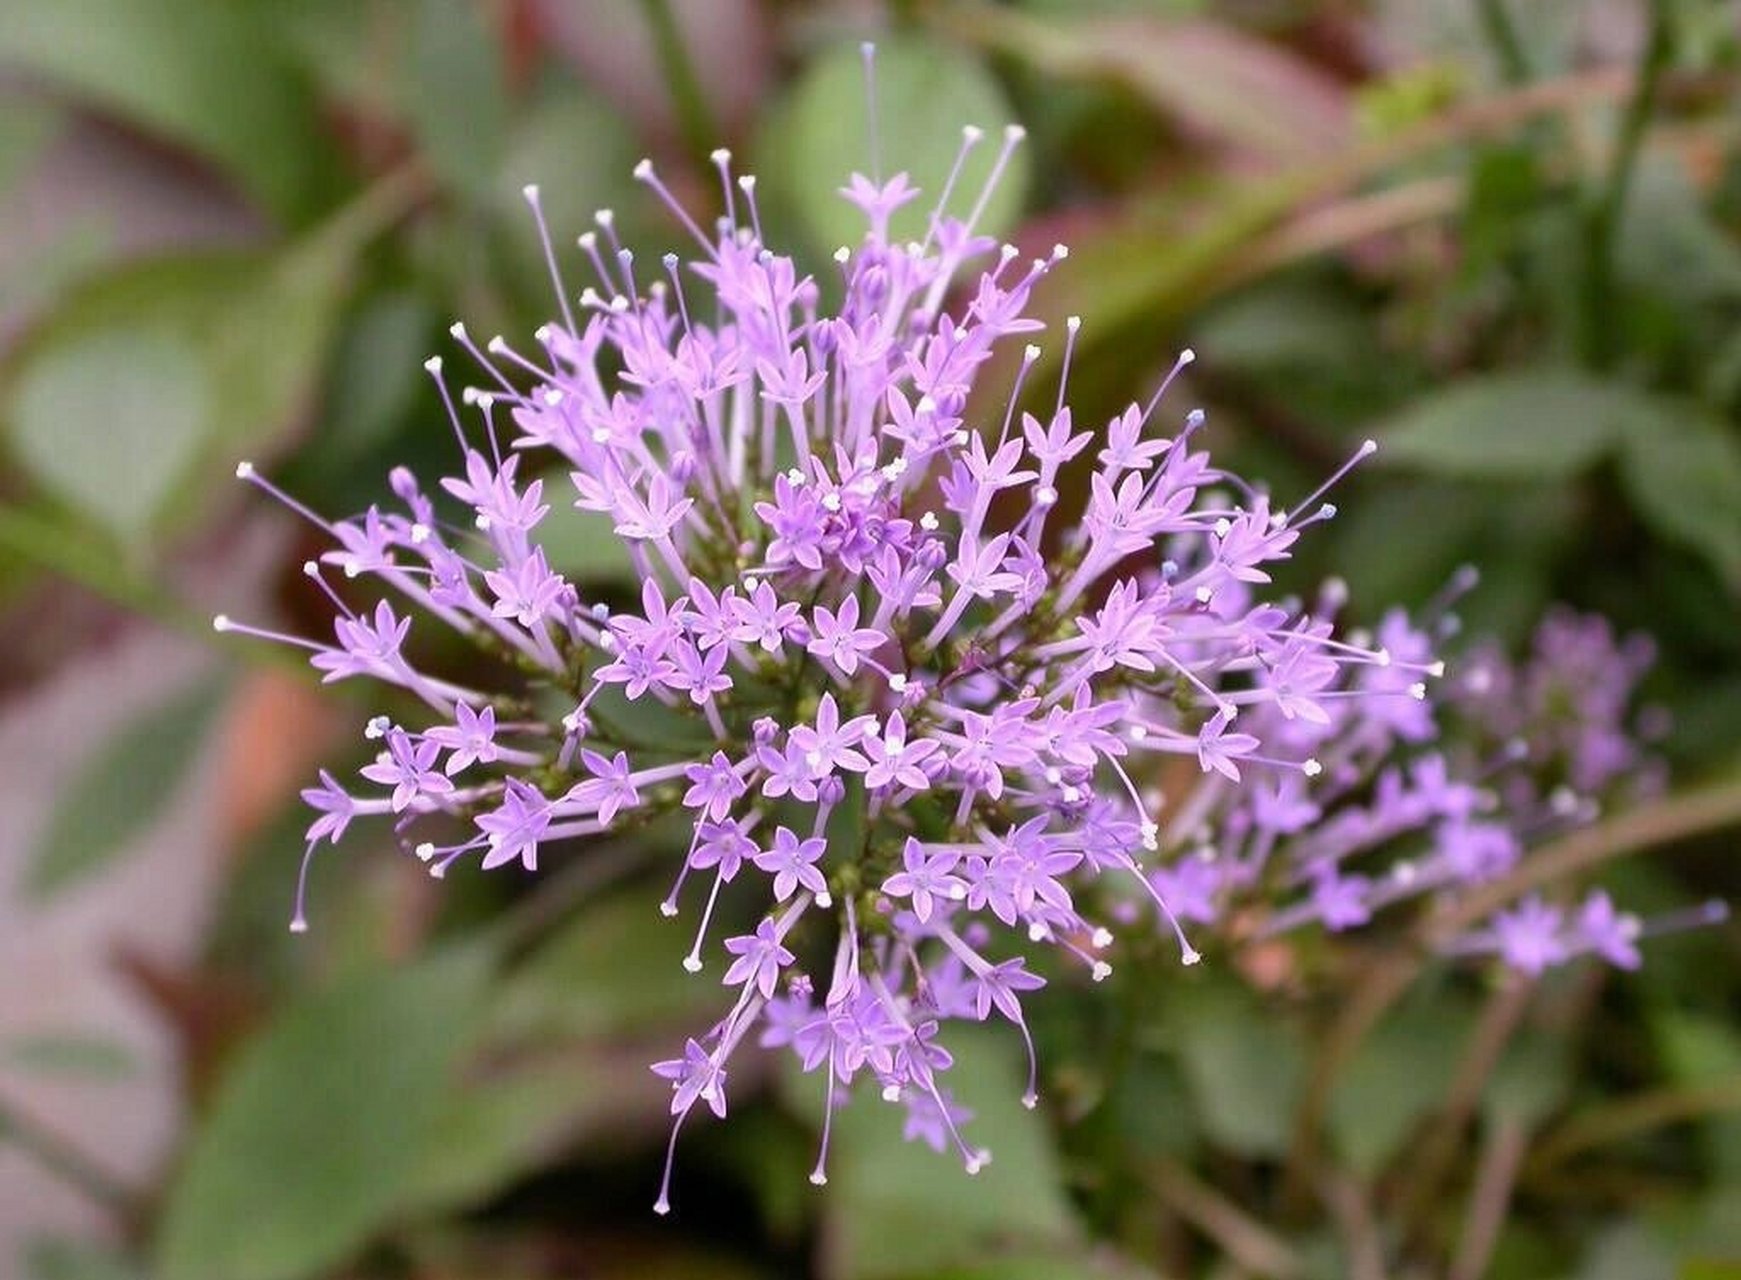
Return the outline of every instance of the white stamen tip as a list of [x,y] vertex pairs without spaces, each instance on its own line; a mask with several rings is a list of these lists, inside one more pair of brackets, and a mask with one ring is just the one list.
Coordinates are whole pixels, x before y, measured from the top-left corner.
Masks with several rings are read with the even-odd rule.
[[227,615],[221,614],[213,616],[212,623],[212,629],[216,632],[227,632],[231,626],[231,621]]
[[1315,758],[1308,758],[1301,763],[1301,772],[1307,777],[1318,777],[1323,771],[1321,763]]
[[1111,931],[1103,927],[1098,927],[1092,933],[1090,939],[1091,946],[1096,949],[1103,949],[1111,944],[1114,940]]
[[1037,1108],[1038,1102],[1038,1098],[1036,1094],[1028,1093],[1023,1095],[1021,1100],[1023,1107],[1029,1110],[1033,1110]]
[[984,138],[984,129],[972,125],[963,126],[962,133],[963,139],[970,144],[976,143]]
[[744,175],[738,178],[738,187],[747,194],[753,191],[756,185],[756,179],[755,175]]
[[1426,673],[1429,677],[1436,678],[1443,677],[1445,670],[1445,665],[1443,661],[1435,661],[1426,666]]
[[531,204],[536,205],[539,199],[540,189],[537,184],[528,184],[522,187],[523,197]]
[[245,460],[237,463],[235,470],[235,474],[238,479],[246,480],[252,478],[255,473],[254,465],[249,461]]
[[1181,365],[1188,365],[1194,362],[1195,358],[1195,353],[1193,349],[1189,348],[1185,348],[1180,353],[1178,357],[1178,363]]
[[1018,142],[1025,139],[1027,132],[1024,127],[1018,124],[1010,124],[1004,130],[1004,137],[1011,142]]
[[682,963],[685,970],[691,974],[700,972],[703,966],[702,962],[698,956],[691,955],[684,958]]
[[1098,983],[1103,981],[1111,975],[1113,966],[1103,961],[1096,961],[1093,965],[1091,971],[1091,977],[1094,982]]
[[884,1101],[892,1103],[899,1101],[901,1094],[901,1087],[897,1084],[889,1084],[884,1087],[881,1092],[881,1096]]
[[851,256],[850,248],[843,246],[839,246],[835,251],[833,255],[834,260],[839,264],[844,265],[848,262]]
[[1082,322],[1081,317],[1077,315],[1073,315],[1066,318],[1066,327],[1068,331],[1075,332],[1080,329]]
[[1363,442],[1358,452],[1361,457],[1369,456],[1376,452],[1379,446],[1376,440],[1368,438]]
[[674,918],[678,913],[678,907],[676,903],[668,900],[660,903],[659,909],[662,916],[666,918]]
[[826,1186],[828,1181],[826,1174],[820,1170],[812,1172],[809,1176],[809,1180],[812,1185],[818,1187]]
[[717,148],[710,153],[710,159],[717,165],[724,165],[729,163],[732,157],[731,150],[724,148]]
[[1038,345],[1030,344],[1024,348],[1023,358],[1025,362],[1030,363],[1037,361],[1041,354],[1041,349]]
[[456,321],[448,327],[450,335],[457,340],[463,340],[466,334],[466,327],[463,322]]
[[665,1216],[669,1214],[670,1210],[670,1205],[668,1201],[662,1197],[653,1205],[653,1212],[658,1215]]
[[1187,967],[1194,966],[1200,963],[1202,958],[1201,953],[1190,947],[1186,947],[1181,954],[1181,963]]
[[433,375],[439,375],[443,366],[443,362],[441,356],[431,356],[424,362],[423,366],[427,372]]
[[596,210],[594,217],[595,222],[601,227],[610,227],[614,222],[614,211],[608,208]]
[[817,906],[825,909],[831,907],[833,902],[832,895],[826,892],[816,894],[815,901]]
[[888,686],[894,692],[904,692],[908,686],[908,676],[903,673],[895,673],[889,677]]
[[505,339],[500,335],[494,335],[487,342],[486,349],[493,354],[504,354],[508,349]]

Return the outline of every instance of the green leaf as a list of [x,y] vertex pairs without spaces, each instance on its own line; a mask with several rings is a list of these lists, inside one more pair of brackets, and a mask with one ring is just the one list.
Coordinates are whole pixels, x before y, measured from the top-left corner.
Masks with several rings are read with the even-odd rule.
[[[998,84],[979,60],[941,42],[898,36],[879,43],[876,51],[877,139],[884,179],[901,170],[922,193],[892,218],[891,240],[921,239],[960,147],[962,127],[975,125],[988,133],[965,165],[951,197],[949,213],[964,217],[977,199],[1002,142],[998,132],[1014,115]],[[864,73],[859,45],[839,45],[811,61],[786,99],[778,105],[755,149],[763,179],[791,204],[817,252],[860,243],[867,229],[862,214],[839,194],[852,171],[871,173],[872,132],[868,125]],[[1000,235],[1011,229],[1023,208],[1031,165],[1025,150],[1018,147],[975,229],[981,234]]]
[[475,199],[487,196],[496,173],[508,121],[502,50],[497,35],[484,21],[486,9],[468,0],[418,0],[414,7],[408,113],[426,158],[437,173],[459,191]]
[[[1663,1010],[1653,1019],[1655,1035],[1667,1077],[1678,1085],[1702,1086],[1719,1079],[1741,1077],[1741,1036],[1729,1022],[1707,1015],[1678,1010]],[[1722,1114],[1707,1119],[1701,1126],[1701,1134],[1721,1182],[1741,1182],[1741,1116]]]
[[1741,584],[1741,440],[1730,427],[1695,404],[1680,405],[1666,400],[1655,403],[1658,410],[1650,420],[1637,420],[1624,437],[1620,461],[1622,482],[1639,515],[1660,537],[1701,554],[1730,584]]
[[[957,1058],[947,1085],[975,1114],[963,1136],[972,1144],[989,1148],[995,1158],[976,1176],[967,1175],[958,1156],[902,1140],[899,1110],[863,1089],[835,1117],[829,1165],[828,1211],[842,1274],[860,1280],[928,1274],[940,1268],[1010,1263],[1043,1251],[1065,1256],[1078,1245],[1079,1227],[1061,1185],[1061,1172],[1040,1114],[1022,1109],[1019,1099],[1024,1087],[1017,1040],[1010,1029],[973,1029],[950,1035],[947,1045]],[[805,1077],[805,1096],[821,1100],[815,1077]]]
[[212,394],[198,348],[185,336],[172,332],[116,329],[86,334],[42,350],[22,372],[9,403],[12,448],[19,462],[35,479],[86,518],[124,540],[144,532],[191,465],[214,418]]
[[533,1038],[570,1039],[648,1031],[688,1023],[717,1005],[717,982],[687,973],[680,964],[691,938],[683,923],[661,916],[653,892],[627,892],[588,906],[506,979],[494,1002],[491,1031],[502,1039]]
[[222,682],[203,680],[166,705],[148,709],[94,755],[60,797],[46,832],[33,854],[24,882],[26,891],[40,902],[103,870],[146,829],[175,794],[224,698]]
[[1380,1172],[1404,1144],[1421,1120],[1445,1097],[1470,1019],[1441,1000],[1437,1007],[1401,1013],[1380,1024],[1338,1076],[1330,1098],[1327,1120],[1330,1138],[1353,1172],[1368,1179]]
[[234,173],[248,191],[280,216],[305,212],[318,167],[329,150],[318,133],[319,116],[306,83],[295,73],[262,18],[261,6],[196,0],[9,0],[0,7],[0,64],[35,75],[138,126],[196,150]]
[[1637,413],[1639,397],[1628,388],[1566,371],[1541,370],[1503,373],[1462,380],[1420,399],[1379,429],[1380,459],[1440,475],[1485,480],[1564,479],[1599,461],[1620,441],[1629,415]]
[[1491,1119],[1506,1118],[1533,1127],[1561,1106],[1570,1092],[1573,1064],[1569,1047],[1564,1040],[1544,1033],[1527,1032],[1515,1038],[1499,1061],[1482,1097],[1482,1112]]
[[517,1177],[537,1168],[542,1158],[587,1121],[609,1112],[614,1105],[612,1080],[600,1063],[569,1053],[552,1062],[537,1062],[486,1076],[454,1094],[434,1124],[431,1137],[403,1191],[400,1211],[426,1216],[465,1210],[490,1197]]
[[1178,1053],[1196,1104],[1198,1122],[1208,1138],[1244,1156],[1265,1157],[1284,1154],[1291,1141],[1296,1104],[1304,1081],[1304,1059],[1298,1040],[1271,1014],[1228,989],[1204,987],[1191,989],[1188,998],[1180,999],[1178,1017],[1169,1017],[1169,1025],[1176,1029]]
[[245,1047],[227,1072],[171,1191],[156,1243],[156,1270],[163,1280],[291,1280],[325,1273],[363,1246],[401,1204],[431,1143],[457,1062],[476,1030],[487,969],[483,954],[470,950],[443,953],[401,970],[364,972],[292,1005]]
[[137,1074],[139,1065],[131,1049],[117,1040],[80,1031],[34,1033],[14,1038],[5,1047],[3,1059],[16,1069],[66,1080],[80,1080],[106,1083],[129,1079]]

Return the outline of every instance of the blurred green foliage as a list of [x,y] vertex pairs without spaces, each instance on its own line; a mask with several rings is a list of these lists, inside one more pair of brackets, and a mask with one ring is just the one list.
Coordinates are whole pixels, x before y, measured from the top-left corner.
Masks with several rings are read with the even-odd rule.
[[[564,243],[607,206],[625,243],[656,251],[679,237],[628,175],[644,152],[698,208],[714,198],[707,148],[729,144],[761,173],[765,217],[811,266],[857,230],[835,189],[872,159],[857,45],[881,41],[876,162],[935,190],[966,124],[1029,129],[989,220],[1037,252],[1063,240],[1073,256],[1038,303],[1051,319],[1086,318],[1071,389],[1079,422],[1116,409],[1190,342],[1200,354],[1188,386],[1238,465],[1298,494],[1368,435],[1385,445],[1329,529],[1301,544],[1300,580],[1340,573],[1360,609],[1426,600],[1465,561],[1484,567],[1467,621],[1516,639],[1553,599],[1598,608],[1659,642],[1656,694],[1676,715],[1665,749],[1687,779],[1741,769],[1741,38],[1726,0],[1375,0],[1364,6],[1298,0],[827,4],[511,0],[10,0],[0,8],[0,211],[17,212],[36,175],[94,134],[160,176],[51,210],[44,229],[0,237],[0,604],[32,620],[76,586],[157,624],[193,628],[185,576],[254,514],[223,480],[242,455],[259,458],[318,510],[364,507],[393,463],[432,467],[451,445],[419,367],[451,319],[523,336],[551,310],[549,280],[519,190],[534,181]],[[123,1207],[118,1251],[44,1239],[14,1263],[37,1280],[290,1280],[318,1276],[817,1276],[887,1280],[1360,1275],[1372,1240],[1442,1276],[1490,1152],[1528,1142],[1490,1276],[1707,1280],[1741,1274],[1741,964],[1728,934],[1666,942],[1641,975],[1599,987],[1575,974],[1547,982],[1490,1062],[1469,1057],[1499,993],[1432,974],[1365,1040],[1319,1099],[1328,1147],[1299,1186],[1300,1127],[1337,1009],[1254,973],[1180,974],[1151,957],[1079,1001],[1062,993],[1040,1013],[1051,1111],[1016,1108],[1011,1044],[970,1038],[958,1076],[1000,1161],[972,1182],[861,1107],[840,1119],[838,1174],[824,1195],[803,1182],[819,1099],[811,1079],[748,1090],[733,1125],[690,1135],[674,1222],[649,1217],[665,1100],[644,1065],[710,1016],[710,992],[684,981],[637,854],[592,880],[585,861],[525,891],[461,882],[395,944],[405,893],[360,850],[321,890],[323,929],[289,950],[278,913],[297,841],[281,822],[245,849],[211,937],[209,978],[245,989],[250,1013],[215,1043],[188,1035],[194,1116],[161,1191]],[[127,821],[146,822],[205,740],[213,693],[201,688],[121,736],[68,795],[26,878],[44,894],[103,872]],[[1730,837],[1621,875],[1639,895],[1737,891]],[[95,1087],[128,1064],[103,1042],[47,1031],[6,1055]],[[577,516],[556,566],[607,591],[626,578],[617,541]],[[155,240],[137,230],[165,186],[191,193],[209,226]],[[1360,949],[1326,959],[1334,990],[1395,957]],[[285,611],[319,625],[297,582],[298,547],[280,568]],[[1437,1133],[1451,1159],[1425,1188],[1416,1161]],[[57,1156],[8,1118],[0,1135]]]

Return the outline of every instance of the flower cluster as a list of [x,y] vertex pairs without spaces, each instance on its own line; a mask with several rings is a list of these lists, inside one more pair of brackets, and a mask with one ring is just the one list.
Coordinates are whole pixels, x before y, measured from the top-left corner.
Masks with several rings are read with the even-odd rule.
[[[1164,861],[1148,877],[1181,920],[1240,939],[1271,937],[1311,925],[1336,933],[1365,926],[1386,908],[1414,902],[1431,910],[1454,905],[1474,888],[1510,874],[1540,844],[1592,820],[1610,803],[1635,799],[1660,786],[1662,770],[1640,744],[1659,728],[1657,714],[1632,714],[1635,689],[1652,662],[1652,647],[1641,636],[1618,642],[1604,619],[1556,610],[1541,623],[1528,661],[1514,664],[1495,641],[1481,642],[1459,660],[1438,704],[1380,695],[1414,678],[1393,664],[1355,670],[1341,692],[1321,691],[1312,710],[1285,722],[1283,709],[1266,704],[1244,720],[1244,727],[1321,761],[1316,777],[1283,774],[1243,788],[1209,777],[1163,828]],[[1445,944],[1450,954],[1493,957],[1529,977],[1585,955],[1634,969],[1641,937],[1726,918],[1721,902],[1649,921],[1617,910],[1607,894],[1597,889],[1572,906],[1532,897],[1475,922]],[[1421,659],[1458,628],[1448,608],[1476,579],[1464,569],[1422,627],[1395,610],[1379,626],[1375,643],[1387,655]],[[1314,617],[1333,619],[1343,600],[1334,583],[1319,602]]]
[[[726,1114],[728,1063],[746,1040],[788,1049],[827,1082],[822,1144],[812,1181],[826,1181],[829,1120],[854,1081],[871,1078],[917,1137],[977,1170],[984,1162],[947,1087],[946,1022],[1003,1019],[1029,1044],[1023,996],[1045,984],[1028,953],[1040,946],[1097,981],[1109,974],[1110,921],[1142,911],[1172,930],[1185,964],[1198,958],[1179,921],[1216,919],[1223,894],[1263,869],[1270,844],[1288,835],[1312,905],[1294,912],[1342,926],[1379,903],[1344,867],[1400,818],[1390,793],[1407,791],[1415,828],[1434,822],[1445,868],[1417,866],[1419,882],[1516,856],[1463,787],[1429,761],[1378,776],[1372,817],[1320,817],[1395,744],[1432,735],[1424,682],[1442,672],[1422,635],[1394,619],[1374,637],[1336,635],[1331,604],[1265,599],[1271,571],[1308,527],[1335,515],[1322,496],[1360,457],[1288,507],[1210,462],[1198,410],[1167,426],[1160,396],[1192,358],[1184,353],[1153,396],[1095,430],[1075,423],[1063,395],[1079,323],[1064,326],[1059,396],[1048,413],[1019,411],[1040,347],[1021,346],[1008,386],[993,392],[993,351],[1029,341],[1029,295],[1067,251],[1030,261],[975,228],[1020,131],[1008,130],[985,188],[963,201],[951,175],[917,243],[890,237],[890,215],[919,196],[904,178],[854,177],[843,194],[864,213],[868,232],[818,281],[764,243],[754,183],[717,152],[721,216],[704,232],[645,161],[636,171],[697,241],[694,261],[667,255],[651,273],[618,243],[608,211],[579,241],[593,280],[572,305],[530,187],[561,309],[526,353],[452,329],[482,375],[453,396],[438,357],[427,362],[457,437],[462,466],[431,491],[401,467],[389,479],[399,505],[328,524],[245,464],[239,473],[329,532],[336,547],[305,569],[336,607],[334,640],[322,644],[218,619],[221,628],[305,646],[328,682],[362,676],[398,687],[428,710],[418,724],[371,720],[380,755],[350,784],[322,772],[308,845],[338,841],[356,817],[394,817],[405,844],[438,877],[459,863],[535,870],[550,846],[682,812],[693,833],[663,911],[700,904],[686,969],[701,972],[721,896],[756,906],[760,923],[723,941],[727,1013],[654,1071],[672,1083],[672,1141],[698,1105]],[[638,600],[587,599],[540,543],[540,525],[559,500],[607,522],[639,573]],[[468,687],[421,667],[410,649],[413,625],[457,633],[513,675],[501,688]],[[356,611],[334,577],[379,583],[379,601]],[[1149,784],[1165,773],[1202,781],[1167,804]],[[292,928],[304,928],[305,856]],[[969,129],[954,174],[982,137]]]

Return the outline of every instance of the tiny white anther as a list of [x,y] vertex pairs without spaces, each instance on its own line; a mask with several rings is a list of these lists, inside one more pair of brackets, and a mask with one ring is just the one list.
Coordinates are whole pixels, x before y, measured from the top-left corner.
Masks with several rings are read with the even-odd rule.
[[1377,665],[1383,668],[1387,668],[1392,664],[1393,658],[1391,652],[1386,648],[1379,648],[1375,654],[1375,658]]
[[1058,768],[1054,766],[1046,768],[1044,775],[1047,782],[1052,785],[1058,785],[1062,779],[1062,771]]
[[696,955],[690,955],[685,957],[682,963],[685,970],[692,974],[700,972],[703,966],[701,960]]
[[502,335],[494,335],[487,342],[486,349],[493,354],[505,354],[508,350],[508,345]]
[[302,934],[307,932],[309,927],[307,921],[302,916],[298,915],[289,922],[289,931],[294,934]]
[[235,469],[235,474],[238,479],[247,480],[252,478],[255,474],[255,468],[251,461],[244,460],[237,463]]
[[678,906],[674,901],[666,900],[660,903],[659,908],[661,915],[666,918],[674,918],[678,913]]
[[1061,794],[1066,803],[1075,804],[1082,798],[1082,792],[1076,785],[1069,785],[1062,788]]
[[421,861],[427,863],[434,857],[436,850],[435,845],[430,842],[423,842],[415,846],[414,852],[416,857]]
[[417,521],[410,526],[410,541],[415,545],[422,545],[428,541],[432,532],[428,525]]
[[530,203],[535,205],[538,201],[540,192],[540,187],[536,184],[527,184],[522,189],[523,197]]
[[1024,347],[1023,357],[1024,363],[1032,363],[1038,360],[1041,354],[1041,348],[1037,345],[1033,344],[1029,344]]
[[1111,931],[1103,927],[1096,927],[1090,935],[1090,946],[1098,950],[1110,946],[1114,939]]
[[825,909],[831,907],[833,902],[832,895],[825,891],[815,895],[815,902],[817,906]]
[[1206,412],[1200,408],[1195,408],[1188,412],[1185,419],[1185,424],[1188,429],[1194,429],[1200,426],[1206,420]]
[[1097,983],[1102,982],[1112,974],[1112,967],[1109,963],[1102,961],[1095,961],[1091,969],[1091,979]]
[[1064,260],[1068,258],[1070,251],[1068,246],[1062,243],[1058,243],[1053,246],[1052,253],[1052,260],[1055,262]]
[[658,1216],[667,1216],[670,1211],[670,1203],[662,1197],[654,1203],[653,1210]]
[[1308,778],[1319,776],[1323,772],[1322,764],[1315,758],[1308,758],[1301,763],[1301,772]]
[[461,389],[461,397],[462,403],[469,406],[475,404],[480,394],[476,388],[472,387],[466,387]]
[[1024,127],[1018,124],[1007,125],[1004,131],[1005,138],[1012,142],[1018,142],[1026,138],[1026,131]]
[[967,888],[963,885],[958,883],[951,886],[948,892],[948,897],[953,901],[964,901],[967,895]]
[[962,133],[963,139],[969,143],[976,143],[984,138],[984,131],[979,127],[972,125],[963,126]]
[[493,393],[481,391],[474,398],[475,403],[480,410],[487,412],[492,408],[496,398]]
[[1269,522],[1269,526],[1273,530],[1282,528],[1288,522],[1289,514],[1284,510],[1277,509],[1271,516]]
[[1159,826],[1152,821],[1145,821],[1141,827],[1141,838],[1144,848],[1149,851],[1158,851],[1158,844]]
[[609,307],[610,311],[616,314],[625,314],[630,308],[630,299],[623,295],[617,295],[610,300]]
[[364,735],[367,740],[378,740],[384,737],[391,727],[390,718],[384,715],[377,715],[368,720],[364,729]]
[[742,175],[737,181],[739,188],[746,193],[752,192],[756,185],[756,177],[753,175]]
[[1006,265],[1019,255],[1019,249],[1015,246],[1011,244],[1004,244],[1000,250],[1000,257],[1002,262]]
[[464,340],[467,331],[464,322],[457,321],[449,326],[449,332],[451,336],[457,340]]
[[1187,946],[1181,953],[1181,963],[1188,967],[1197,965],[1202,959],[1201,953],[1195,949]]
[[908,685],[908,676],[904,673],[893,673],[888,680],[888,688],[898,693],[906,691]]
[[577,236],[577,244],[585,251],[590,251],[596,247],[597,239],[596,233],[592,231],[588,231]]
[[424,361],[423,366],[427,372],[433,375],[439,375],[443,367],[443,359],[438,355],[430,357]]
[[1445,672],[1445,663],[1441,660],[1436,660],[1426,666],[1425,673],[1432,678],[1439,678],[1443,676]]
[[713,163],[717,165],[724,165],[729,163],[732,157],[732,153],[729,149],[723,148],[716,148],[710,154],[710,158]]
[[922,529],[928,532],[936,530],[939,526],[939,520],[935,513],[929,512],[925,512],[921,517],[919,522]]
[[1027,932],[1030,941],[1037,943],[1045,941],[1049,936],[1049,931],[1042,922],[1035,921],[1030,923]]
[[479,514],[474,520],[474,525],[480,532],[487,532],[493,527],[493,522],[490,516],[486,514]]
[[595,222],[602,228],[607,228],[614,224],[614,211],[608,208],[604,208],[595,212],[594,217]]
[[1195,358],[1194,350],[1190,348],[1185,348],[1180,353],[1177,360],[1180,365],[1188,365],[1194,362]]
[[1379,446],[1376,440],[1372,439],[1366,439],[1362,444],[1357,452],[1357,456],[1362,457],[1366,457],[1371,455],[1377,451]]
[[1335,518],[1340,510],[1335,504],[1326,502],[1321,505],[1318,512],[1319,517],[1326,520]]
[[319,576],[319,566],[317,562],[311,559],[304,562],[302,566],[302,572],[307,576],[313,578]]
[[1213,590],[1207,586],[1203,586],[1196,589],[1194,594],[1197,601],[1202,604],[1208,604],[1211,600],[1213,596]]
[[822,507],[829,512],[838,512],[841,508],[841,499],[838,493],[832,492],[824,494],[820,501]]
[[361,565],[354,559],[346,561],[343,566],[343,573],[347,579],[354,579],[361,575],[362,570]]
[[1224,517],[1216,520],[1213,528],[1214,532],[1217,537],[1225,538],[1231,529],[1231,521]]
[[1567,787],[1562,786],[1554,789],[1549,798],[1550,807],[1557,816],[1567,816],[1577,811],[1579,804],[1577,795]]
[[786,478],[789,484],[797,488],[803,488],[808,482],[806,474],[798,468],[791,468],[786,473]]
[[809,1176],[809,1180],[811,1184],[817,1187],[822,1187],[827,1185],[828,1179],[824,1172],[818,1170],[812,1172]]
[[970,1176],[977,1176],[984,1167],[984,1162],[978,1154],[967,1157],[964,1164],[965,1172]]
[[548,324],[542,324],[535,329],[533,335],[536,342],[543,346],[548,346],[554,337],[554,329]]
[[834,251],[833,258],[838,264],[844,265],[850,260],[851,254],[850,249],[844,245],[839,247]]
[[1066,318],[1066,329],[1070,332],[1074,333],[1080,329],[1082,322],[1080,315],[1072,315]]
[[1148,733],[1146,726],[1139,724],[1133,724],[1128,731],[1128,736],[1134,741],[1141,741],[1146,740]]
[[1408,686],[1408,695],[1413,699],[1419,701],[1424,701],[1427,695],[1426,685],[1422,682],[1416,682]]
[[881,1096],[884,1101],[892,1103],[900,1100],[902,1090],[899,1084],[889,1084],[884,1086],[881,1092]]
[[1029,1110],[1034,1110],[1038,1104],[1038,1096],[1032,1093],[1028,1093],[1023,1095],[1021,1100],[1023,1107]]
[[1404,861],[1396,864],[1392,871],[1392,875],[1397,884],[1406,886],[1413,884],[1418,876],[1418,869],[1414,863],[1409,861]]
[[542,396],[545,404],[549,407],[557,407],[565,400],[565,394],[560,388],[550,388],[545,390]]
[[217,614],[212,619],[212,627],[215,632],[227,632],[231,627],[231,621],[227,615],[223,614]]

